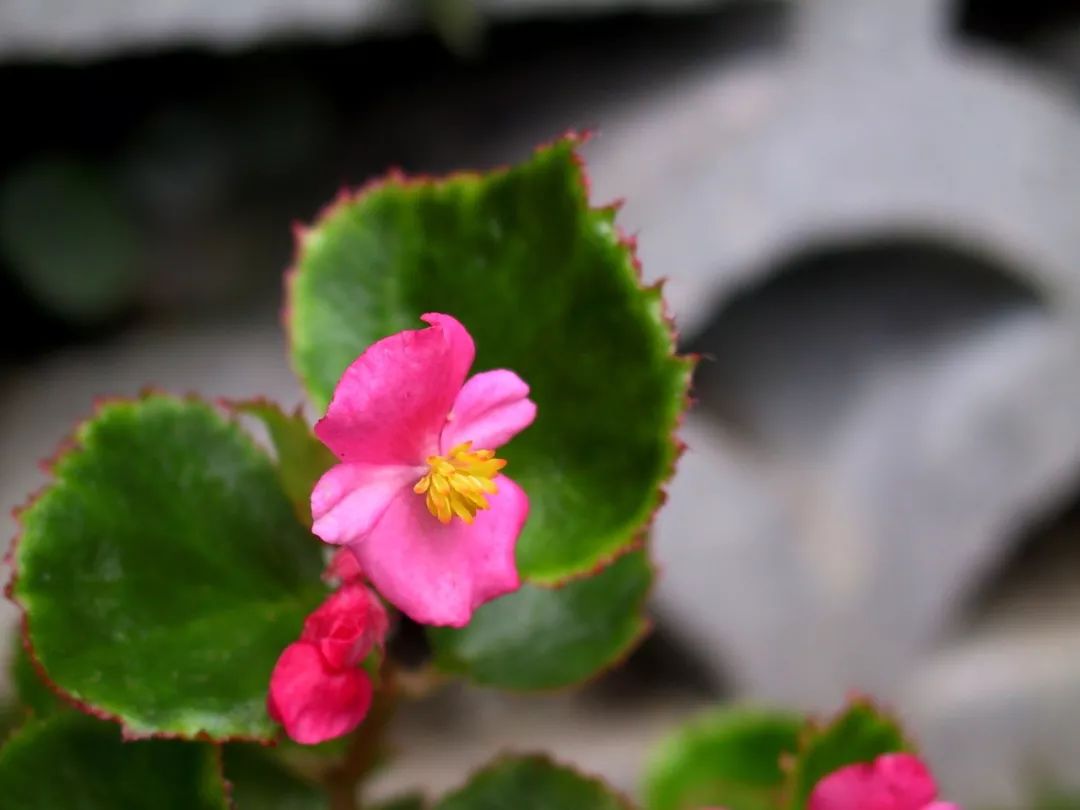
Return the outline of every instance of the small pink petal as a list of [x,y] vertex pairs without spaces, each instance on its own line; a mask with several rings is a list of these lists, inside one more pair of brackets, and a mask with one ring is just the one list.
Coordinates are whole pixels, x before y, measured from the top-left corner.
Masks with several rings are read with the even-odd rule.
[[378,598],[363,584],[356,582],[343,586],[323,602],[305,621],[301,641],[316,645],[330,669],[345,669],[358,666],[374,646],[383,644],[389,625],[386,612]]
[[322,476],[316,484],[311,494],[312,532],[327,543],[340,544],[357,541],[367,534],[378,521],[398,492],[415,484],[425,472],[426,467],[384,466],[362,463],[345,463],[334,466]]
[[302,744],[316,744],[346,734],[362,722],[371,704],[373,689],[368,675],[362,669],[329,670],[315,646],[304,641],[288,645],[279,658],[272,673],[267,706],[270,716],[283,725],[289,737]]
[[421,465],[427,456],[435,452],[445,419],[464,381],[474,355],[473,341],[462,325],[450,316],[430,312],[422,318],[432,326],[421,330],[406,330],[374,343],[347,368],[337,385],[326,414],[314,427],[317,437],[343,461],[385,465]]
[[465,626],[476,608],[488,601],[516,590],[520,584],[514,557],[516,542],[528,513],[528,499],[523,490],[507,477],[497,476],[498,493],[489,497],[490,509],[479,511],[471,525],[455,517],[449,525],[443,525],[428,511],[423,497],[410,491],[403,492],[392,503],[374,529],[364,540],[351,546],[372,583],[384,597],[417,622],[432,625]]
[[459,380],[458,389],[464,381],[475,359],[475,344],[470,334],[460,322],[452,316],[440,313],[429,312],[422,315],[421,320],[435,328],[442,330],[450,347],[449,363],[451,376]]
[[923,810],[935,800],[937,790],[932,776],[924,764],[915,756],[908,754],[887,754],[870,763],[860,763],[844,767],[820,780],[812,791],[807,810]]
[[532,423],[536,415],[536,405],[528,399],[529,387],[517,374],[507,370],[494,370],[473,375],[462,387],[452,407],[450,420],[444,427],[440,443],[443,454],[462,442],[472,441],[474,449],[496,449]]
[[334,553],[323,575],[324,581],[346,584],[363,579],[363,572],[355,556],[348,547],[341,547]]

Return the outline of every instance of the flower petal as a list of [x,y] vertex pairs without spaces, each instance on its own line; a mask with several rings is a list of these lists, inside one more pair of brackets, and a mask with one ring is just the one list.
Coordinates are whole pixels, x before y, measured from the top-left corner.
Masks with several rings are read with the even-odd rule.
[[375,525],[397,493],[415,483],[423,473],[424,467],[381,466],[361,463],[347,463],[334,466],[322,476],[313,489],[311,497],[312,531],[326,543],[341,544],[359,540]]
[[391,465],[421,465],[426,456],[435,452],[444,422],[472,362],[475,350],[472,338],[460,323],[448,315],[429,313],[422,318],[432,326],[419,330],[406,330],[374,343],[347,368],[338,383],[326,414],[314,427],[317,437],[343,461]]
[[908,754],[887,754],[870,763],[860,763],[845,767],[823,778],[814,788],[809,799],[808,810],[921,810],[934,801],[937,791],[933,778],[926,766],[915,756]]
[[315,644],[327,665],[334,670],[348,669],[359,665],[374,646],[383,644],[389,624],[386,612],[378,598],[363,584],[355,582],[344,586],[327,598],[305,621],[301,641]]
[[475,359],[475,347],[473,339],[464,326],[455,318],[446,314],[430,312],[422,315],[420,319],[434,328],[442,330],[449,347],[449,363],[451,376],[458,380],[457,389],[459,390],[467,375]]
[[937,794],[937,787],[929,768],[917,757],[910,754],[897,753],[880,756],[875,763],[883,785],[887,786],[895,792],[904,805],[920,809],[934,801]]
[[364,540],[351,546],[371,582],[384,597],[417,622],[432,625],[464,626],[481,604],[517,589],[520,583],[514,556],[516,542],[528,513],[528,499],[523,490],[508,478],[499,475],[495,480],[499,492],[489,497],[490,508],[477,513],[471,526],[456,517],[447,525],[441,524],[427,509],[424,498],[410,491],[403,492],[393,501],[379,522]]
[[354,554],[348,547],[344,546],[338,549],[333,555],[322,576],[324,581],[333,584],[343,585],[364,579],[363,572]]
[[532,423],[536,415],[536,405],[528,399],[529,387],[517,374],[507,370],[494,370],[476,374],[465,383],[456,398],[440,441],[441,452],[446,453],[455,446],[466,441],[472,441],[474,449],[496,449]]
[[283,725],[289,737],[302,744],[316,744],[348,733],[364,719],[372,700],[372,684],[367,674],[362,669],[348,669],[336,672],[329,670],[315,646],[305,642],[298,642],[288,646],[279,658],[272,673],[267,706],[270,716]]

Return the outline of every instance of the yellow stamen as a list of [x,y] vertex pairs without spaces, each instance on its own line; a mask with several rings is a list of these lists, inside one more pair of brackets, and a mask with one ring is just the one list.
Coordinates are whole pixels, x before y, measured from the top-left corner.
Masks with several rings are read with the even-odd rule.
[[470,525],[478,510],[490,508],[485,495],[495,494],[498,489],[493,479],[506,464],[505,460],[495,458],[493,450],[471,450],[472,442],[465,442],[454,447],[444,456],[433,455],[428,458],[429,471],[414,485],[414,492],[426,495],[426,505],[431,514],[444,524],[449,524],[454,514]]

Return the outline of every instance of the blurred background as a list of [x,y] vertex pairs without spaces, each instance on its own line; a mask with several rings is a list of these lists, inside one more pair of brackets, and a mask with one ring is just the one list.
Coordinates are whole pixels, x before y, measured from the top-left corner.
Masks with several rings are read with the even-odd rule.
[[403,764],[380,788],[451,786],[500,747],[548,748],[631,789],[647,748],[688,712],[722,699],[747,699],[828,713],[854,688],[872,692],[898,711],[936,766],[946,795],[978,808],[1027,808],[1036,792],[1080,790],[1080,300],[1080,4],[1073,0],[738,0],[232,0],[137,3],[130,0],[0,0],[0,86],[6,112],[0,166],[0,497],[5,515],[46,479],[37,467],[99,394],[135,392],[147,384],[211,396],[264,394],[290,405],[300,402],[279,323],[282,270],[291,262],[291,222],[308,221],[338,190],[391,167],[435,173],[513,161],[570,127],[599,130],[586,149],[596,203],[627,197],[621,224],[637,233],[647,278],[664,277],[686,350],[701,352],[696,406],[683,431],[689,445],[654,536],[663,578],[653,601],[659,629],[625,667],[574,696],[508,697],[460,687],[414,708],[396,730]]

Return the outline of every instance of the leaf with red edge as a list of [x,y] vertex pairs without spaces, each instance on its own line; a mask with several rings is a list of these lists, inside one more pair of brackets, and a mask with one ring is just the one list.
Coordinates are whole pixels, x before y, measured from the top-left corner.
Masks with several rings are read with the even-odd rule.
[[884,754],[911,750],[897,721],[864,699],[854,699],[849,706],[828,724],[822,727],[811,724],[804,732],[799,749],[793,759],[787,782],[790,810],[803,810],[806,806],[812,790],[821,779],[847,765],[872,761]]
[[21,639],[16,639],[17,646],[12,659],[10,672],[16,695],[21,705],[29,709],[38,717],[44,717],[66,707],[48,686],[36,668]]
[[324,409],[343,370],[373,342],[401,330],[420,328],[419,315],[433,310],[458,317],[474,337],[477,351],[473,372],[501,368],[515,370],[529,385],[538,409],[537,421],[498,453],[509,461],[507,472],[530,495],[530,515],[517,546],[517,566],[525,579],[550,586],[594,571],[635,546],[661,500],[661,485],[672,471],[679,448],[672,436],[685,405],[691,362],[674,354],[674,340],[659,288],[641,286],[632,247],[614,225],[614,208],[591,209],[574,138],[567,138],[542,148],[521,165],[484,174],[462,174],[439,180],[391,178],[336,201],[311,229],[301,231],[297,268],[290,278],[289,326],[294,364],[315,406]]
[[642,784],[641,793],[645,810],[694,810],[705,807],[722,807],[728,810],[774,810],[779,804],[785,775],[782,765],[797,750],[799,734],[806,722],[796,713],[743,707],[721,707],[694,717],[665,739],[650,758]]
[[314,435],[300,409],[291,414],[286,413],[279,405],[264,399],[233,401],[226,403],[232,411],[256,417],[266,428],[276,453],[276,468],[283,490],[293,504],[299,519],[306,525],[311,526],[310,496],[316,481],[336,462],[336,458]]
[[22,534],[12,553],[16,575],[10,593],[24,612],[26,637],[40,666],[58,689],[89,712],[122,721],[127,735],[271,739],[277,730],[266,714],[265,699],[270,673],[281,650],[298,636],[305,616],[323,598],[321,548],[296,518],[269,459],[240,429],[203,403],[152,394],[138,401],[110,401],[77,430],[73,446],[55,462],[53,483],[21,514]]
[[197,810],[227,810],[228,801],[214,746],[170,740],[157,740],[132,743],[123,741],[118,727],[69,711],[40,720],[33,720],[17,732],[0,750],[0,806],[14,810]]
[[652,571],[646,552],[639,550],[625,555],[592,577],[578,579],[554,589],[527,584],[517,591],[480,607],[465,628],[427,628],[438,669],[464,675],[483,685],[522,690],[549,689],[583,682],[622,660],[644,636],[650,624],[643,614],[645,601],[652,582]]

